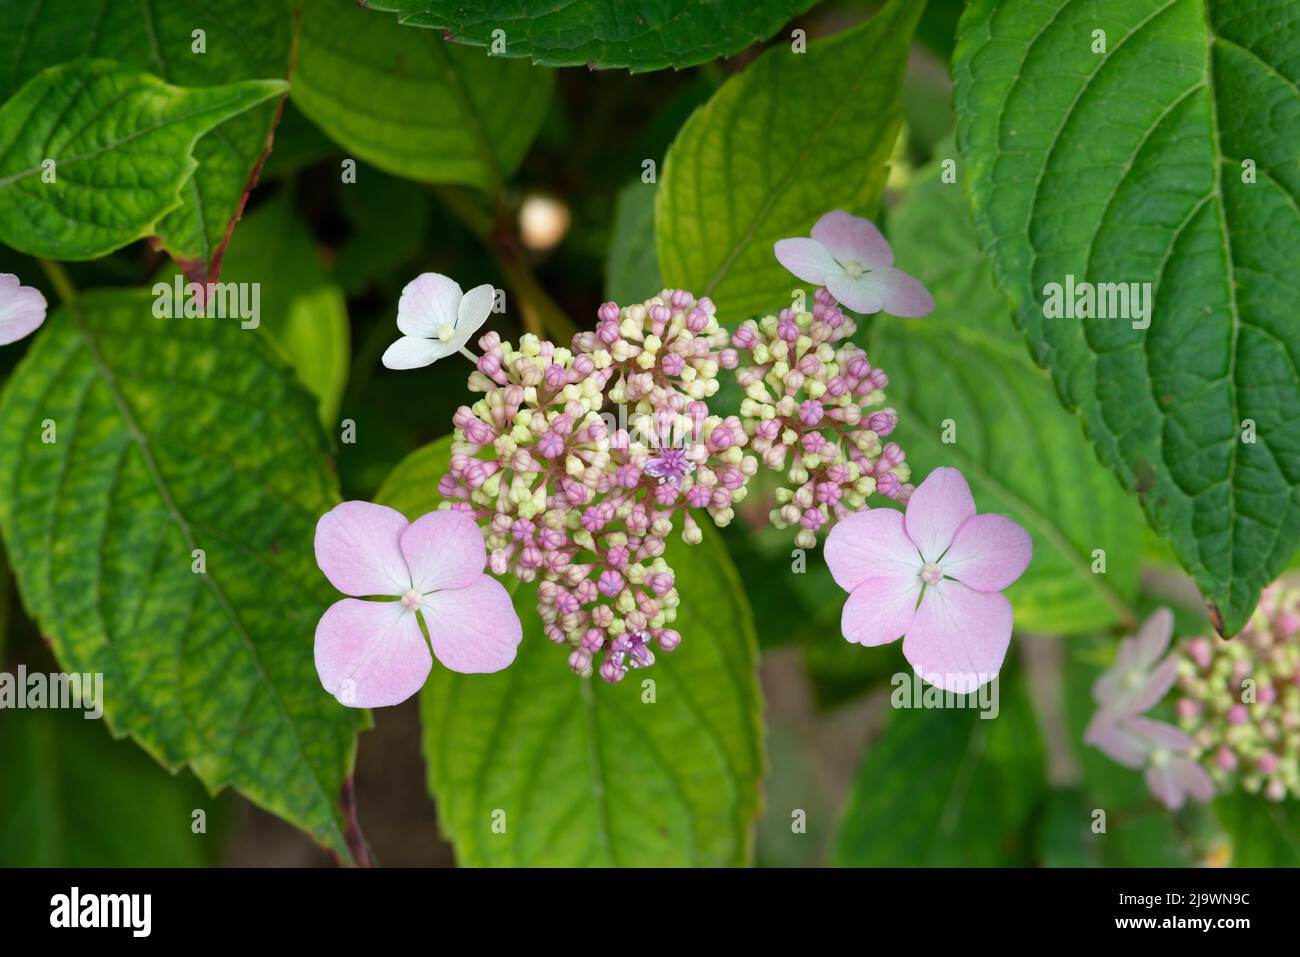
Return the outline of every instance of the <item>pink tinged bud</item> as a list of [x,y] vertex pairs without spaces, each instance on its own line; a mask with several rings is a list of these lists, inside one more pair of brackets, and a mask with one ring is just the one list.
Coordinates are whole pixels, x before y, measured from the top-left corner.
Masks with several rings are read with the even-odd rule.
[[710,436],[708,444],[711,451],[723,451],[733,446],[736,442],[736,437],[733,433],[732,428],[724,423],[716,427]]
[[891,498],[895,498],[899,495],[901,486],[897,477],[893,472],[885,472],[884,474],[877,477],[877,491],[884,496]]
[[610,547],[605,558],[606,562],[610,567],[621,571],[626,568],[628,560],[628,550],[626,546],[617,544]]
[[825,517],[820,509],[812,508],[808,508],[801,517],[799,524],[804,528],[813,530],[817,530],[825,522]]
[[597,584],[598,590],[607,597],[615,597],[623,590],[624,582],[622,575],[611,569],[607,569],[600,574]]
[[565,443],[563,437],[553,432],[547,432],[538,440],[537,449],[540,455],[546,458],[554,458],[562,455],[565,450]]
[[1239,725],[1246,723],[1250,717],[1247,708],[1242,704],[1235,704],[1227,711],[1227,718],[1230,724]]
[[669,353],[664,356],[661,362],[661,366],[665,374],[673,377],[681,375],[685,367],[686,363],[684,357],[677,353]]
[[672,505],[677,501],[680,491],[677,485],[668,482],[664,482],[666,483],[655,486],[651,494],[654,499],[656,504],[663,507],[668,507]]
[[545,626],[543,630],[546,637],[550,640],[556,643],[564,643],[565,639],[564,629],[557,624],[552,623]]
[[885,464],[887,468],[892,468],[902,463],[905,459],[905,454],[901,448],[897,443],[890,442],[885,445],[881,453],[880,462]]
[[1178,717],[1184,721],[1189,721],[1195,718],[1200,714],[1201,708],[1201,703],[1189,698],[1182,698],[1177,701],[1176,709]]
[[873,413],[867,419],[867,428],[881,436],[887,436],[893,432],[897,421],[896,413],[891,409]]
[[860,380],[868,376],[872,370],[869,362],[864,354],[859,353],[848,362],[846,368],[847,372],[856,379]]
[[824,408],[821,402],[812,399],[808,399],[801,404],[799,408],[800,421],[806,426],[812,427],[818,425],[822,420],[824,413]]
[[736,350],[732,348],[724,348],[718,354],[717,360],[720,366],[725,369],[732,370],[736,369],[739,364],[739,356]]
[[1275,630],[1279,638],[1289,638],[1295,635],[1300,629],[1300,617],[1289,613],[1282,613],[1276,621]]
[[1259,757],[1257,765],[1259,771],[1265,774],[1272,774],[1279,768],[1280,761],[1277,755],[1271,752],[1265,752]]
[[779,321],[777,328],[777,336],[788,343],[792,343],[796,341],[799,334],[799,330],[797,322],[792,318],[787,318]]
[[1275,687],[1270,684],[1264,684],[1258,688],[1257,695],[1257,703],[1264,705],[1270,704],[1276,700],[1277,694]]
[[651,322],[659,326],[661,331],[662,327],[671,319],[672,312],[668,306],[661,304],[656,304],[648,309],[648,315]]
[[519,559],[519,565],[524,568],[531,569],[535,569],[541,566],[542,562],[542,554],[540,550],[531,545],[526,547],[521,551]]
[[565,386],[569,380],[569,372],[562,366],[558,364],[552,364],[546,367],[544,375],[544,381],[547,388],[553,391],[557,391]]
[[501,549],[494,549],[489,560],[489,567],[492,572],[497,575],[504,575],[508,569],[509,563],[509,557],[507,552]]
[[459,484],[453,476],[449,475],[445,475],[440,478],[437,488],[440,495],[444,498],[448,498],[455,497],[459,490]]
[[596,334],[599,340],[606,345],[611,345],[620,339],[619,324],[616,322],[603,322],[598,326]]
[[751,350],[757,344],[758,338],[755,329],[749,325],[741,324],[732,335],[731,340],[734,346],[740,349]]
[[818,287],[814,293],[814,299],[816,303],[823,305],[834,305],[838,302],[826,287]]
[[646,581],[648,586],[656,597],[663,597],[673,588],[674,580],[672,575],[664,572],[658,572],[648,576]]
[[611,658],[607,657],[599,670],[601,678],[610,684],[615,684],[622,680],[627,671]]
[[710,493],[709,489],[701,485],[694,485],[686,492],[686,500],[688,505],[693,508],[702,508],[707,506],[710,500]]
[[702,299],[701,303],[691,310],[688,314],[686,320],[687,328],[693,333],[699,333],[705,328],[711,315],[700,308],[704,301]]
[[1189,654],[1198,667],[1202,670],[1208,670],[1211,665],[1213,656],[1211,642],[1204,637],[1191,640],[1187,645]]
[[867,378],[874,389],[885,389],[889,383],[889,378],[883,369],[876,368],[872,370]]
[[667,652],[671,652],[679,646],[682,640],[680,635],[677,631],[670,629],[663,629],[654,633],[654,637],[662,651]]
[[602,304],[597,311],[597,315],[600,320],[605,323],[617,323],[620,317],[620,310],[617,303],[610,301]]
[[568,666],[574,673],[581,676],[589,673],[591,666],[591,654],[583,649],[575,649],[570,654],[568,658]]
[[826,392],[832,397],[837,398],[842,396],[849,392],[851,387],[844,377],[838,375],[833,377],[828,381]]
[[563,592],[557,595],[555,605],[558,611],[562,614],[568,615],[577,612],[581,606],[581,603],[577,596],[569,592]]
[[1224,771],[1232,771],[1236,769],[1238,765],[1238,758],[1232,749],[1226,746],[1222,746],[1217,750],[1214,760],[1218,768]]
[[605,642],[605,634],[602,629],[594,627],[588,629],[583,635],[581,642],[581,647],[586,651],[593,654],[603,649]]

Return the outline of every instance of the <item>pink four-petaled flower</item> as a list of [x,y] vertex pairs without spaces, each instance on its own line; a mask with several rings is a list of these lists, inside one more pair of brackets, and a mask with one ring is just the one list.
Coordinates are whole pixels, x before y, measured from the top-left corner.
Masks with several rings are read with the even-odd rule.
[[894,259],[891,246],[872,222],[836,209],[823,215],[813,227],[811,236],[778,240],[774,247],[775,256],[783,266],[801,280],[824,287],[838,302],[863,315],[883,311],[901,317],[920,317],[930,314],[935,307],[934,299],[921,282],[893,265]]
[[912,494],[905,513],[882,507],[854,513],[836,524],[828,537],[824,556],[836,582],[851,593],[842,611],[842,629],[846,639],[873,647],[904,637],[903,654],[923,680],[957,693],[971,692],[996,676],[1006,655],[1012,628],[1012,606],[1000,592],[1021,576],[1032,556],[1031,537],[1014,521],[998,514],[978,514],[968,484],[958,469],[937,467]]
[[[432,666],[429,643],[439,661],[450,670],[465,673],[496,672],[512,663],[523,632],[506,588],[485,573],[486,551],[481,531],[471,518],[455,509],[431,512],[411,523],[393,508],[362,501],[348,501],[337,506],[319,519],[315,539],[316,559],[323,573],[338,590],[350,596],[333,604],[320,619],[315,636],[315,662],[323,686],[343,704],[356,707],[377,707],[398,704],[422,688]],[[430,641],[422,634],[417,613],[423,618]],[[392,600],[358,600],[370,596],[391,596]]]

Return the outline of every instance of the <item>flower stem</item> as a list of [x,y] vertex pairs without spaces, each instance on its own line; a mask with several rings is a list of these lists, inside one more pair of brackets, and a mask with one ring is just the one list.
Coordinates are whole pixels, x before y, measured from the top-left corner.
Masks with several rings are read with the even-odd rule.
[[61,263],[52,260],[38,259],[38,263],[46,275],[59,298],[66,305],[72,305],[79,297],[78,291]]
[[501,271],[519,299],[522,323],[526,331],[544,338],[549,336],[565,344],[578,330],[575,324],[543,288],[537,279],[504,210],[499,207],[495,217],[475,202],[466,191],[438,185],[433,189],[443,206],[465,225],[496,258]]

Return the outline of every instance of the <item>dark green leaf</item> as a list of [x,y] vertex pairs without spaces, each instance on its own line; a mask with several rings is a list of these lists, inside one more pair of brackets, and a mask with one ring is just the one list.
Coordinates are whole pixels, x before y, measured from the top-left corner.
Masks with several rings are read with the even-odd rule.
[[[954,68],[960,144],[975,205],[977,226],[1039,363],[1050,369],[1065,406],[1078,411],[1103,460],[1139,496],[1152,527],[1169,539],[1208,600],[1220,631],[1232,636],[1244,625],[1262,589],[1286,565],[1300,542],[1300,381],[1296,361],[1300,346],[1293,263],[1300,257],[1300,171],[1295,146],[1300,137],[1300,24],[1290,3],[1229,0],[1102,0],[1088,4],[1057,0],[1029,5],[977,0],[962,19]],[[1045,318],[1049,284],[1066,285],[1070,276],[1077,283],[1150,283],[1149,329],[1136,318]],[[1106,311],[1124,312],[1117,295]]]
[[0,521],[24,604],[68,671],[104,673],[105,715],[115,733],[130,735],[169,769],[188,764],[210,789],[230,785],[343,856],[348,852],[339,798],[367,713],[345,709],[324,692],[314,671],[311,649],[315,623],[335,594],[315,566],[312,550],[315,522],[339,500],[314,404],[264,338],[228,319],[154,319],[148,293],[102,291],[54,313],[0,396]]
[[756,41],[767,39],[791,18],[807,11],[817,0],[671,0],[655,3],[619,0],[527,0],[494,7],[455,0],[367,0],[370,8],[395,13],[403,24],[446,30],[458,41],[491,48],[494,42],[504,43],[503,57],[526,57],[548,66],[587,66],[595,68],[627,68],[633,72],[686,67],[738,52]]

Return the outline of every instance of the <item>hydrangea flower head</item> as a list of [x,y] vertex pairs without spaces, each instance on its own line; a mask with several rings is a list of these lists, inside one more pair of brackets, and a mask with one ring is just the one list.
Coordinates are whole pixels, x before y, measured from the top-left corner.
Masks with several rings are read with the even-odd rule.
[[836,524],[826,542],[825,557],[836,583],[851,593],[842,611],[842,631],[848,640],[873,647],[904,637],[903,654],[924,681],[957,693],[970,693],[997,675],[1008,649],[1012,627],[1012,608],[1001,592],[1019,578],[1033,557],[1029,533],[1012,520],[998,514],[978,514],[968,484],[958,469],[938,467],[915,489],[904,512],[882,507],[854,513]]
[[21,285],[18,276],[0,273],[0,346],[9,344],[25,337],[41,326],[46,318],[47,304],[43,295],[38,289]]
[[495,288],[486,284],[478,286],[463,294],[459,284],[448,277],[437,273],[424,273],[406,285],[399,300],[397,324],[403,335],[385,351],[381,361],[387,367],[399,371],[427,366],[437,360],[464,350],[467,343],[486,321],[491,312],[495,298]]
[[801,280],[827,289],[839,302],[858,313],[869,314],[883,311],[900,317],[922,317],[932,312],[935,306],[933,296],[918,280],[894,266],[893,250],[875,225],[868,220],[837,210],[824,214],[813,227],[811,238],[791,238],[777,241],[773,250],[779,262]]
[[667,537],[679,526],[684,541],[696,544],[703,535],[690,510],[703,509],[719,526],[730,522],[758,461],[744,451],[749,438],[738,418],[711,415],[706,401],[718,391],[718,369],[736,366],[737,357],[710,301],[670,288],[644,302],[623,307],[611,302],[599,307],[595,330],[576,334],[569,349],[527,334],[516,347],[490,332],[479,339],[481,354],[468,386],[483,398],[457,410],[450,468],[438,486],[444,498],[482,524],[492,571],[538,582],[538,608],[547,637],[569,648],[568,664],[575,673],[617,683],[631,669],[651,666],[657,650],[672,651],[682,639],[672,627],[678,604],[674,573],[663,557]]
[[1212,634],[1180,642],[1177,712],[1179,723],[1195,743],[1194,754],[1223,789],[1237,788],[1276,801],[1300,798],[1300,588],[1285,582],[1276,582],[1264,590],[1258,607],[1241,633],[1229,641]]
[[799,527],[794,541],[802,548],[816,547],[818,532],[826,532],[835,521],[863,508],[873,492],[905,503],[912,490],[904,452],[897,443],[883,441],[894,429],[898,418],[892,408],[884,407],[885,370],[871,365],[862,349],[850,344],[836,345],[851,336],[856,328],[826,289],[817,290],[811,311],[782,310],[780,315],[743,323],[732,336],[735,347],[749,354],[736,376],[746,395],[739,408],[751,449],[768,468],[783,472],[787,484],[776,489],[776,508],[769,516],[776,528]]
[[[429,644],[442,665],[461,673],[495,672],[512,663],[523,631],[505,587],[484,573],[486,554],[480,530],[468,516],[454,511],[431,512],[411,523],[395,509],[363,501],[346,501],[320,518],[314,540],[317,563],[332,585],[348,596],[332,605],[321,618],[315,636],[315,663],[323,686],[346,706],[375,707],[399,704],[423,686],[432,665]],[[427,644],[416,615],[422,616],[429,638]],[[360,600],[383,595],[388,600]]]

